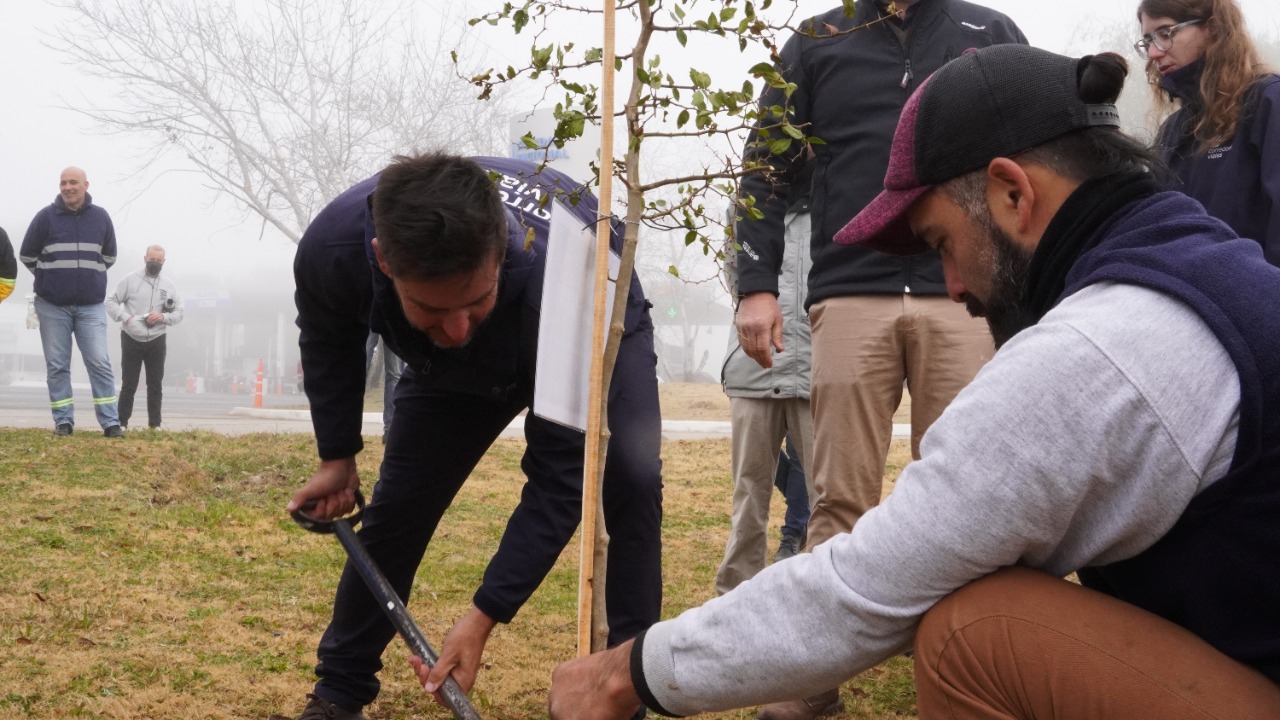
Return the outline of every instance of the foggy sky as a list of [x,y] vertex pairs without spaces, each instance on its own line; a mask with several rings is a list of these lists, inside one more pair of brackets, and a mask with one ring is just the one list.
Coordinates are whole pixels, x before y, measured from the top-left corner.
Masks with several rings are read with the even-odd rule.
[[[146,140],[93,134],[86,119],[61,108],[59,98],[110,97],[111,88],[62,63],[57,53],[41,45],[41,31],[50,29],[63,13],[39,0],[8,0],[0,13],[0,94],[5,106],[0,109],[0,223],[18,250],[28,223],[39,209],[55,198],[60,170],[70,164],[86,169],[94,202],[111,212],[119,240],[119,260],[109,273],[108,288],[112,288],[128,273],[140,268],[145,248],[155,242],[165,246],[169,257],[164,271],[187,292],[198,274],[227,289],[238,282],[274,280],[284,298],[292,295],[291,263],[294,245],[268,227],[259,240],[260,223],[204,188],[200,176],[184,167],[181,158],[169,158],[146,172],[136,173]],[[1137,35],[1136,2],[1108,0],[990,0],[984,4],[1009,14],[1024,30],[1033,44],[1057,51],[1093,52],[1103,48],[1088,48],[1089,31],[1103,23],[1128,23],[1133,36]],[[1274,0],[1242,0],[1247,20],[1254,35],[1280,35],[1280,10]],[[13,296],[0,306],[0,322],[10,321],[25,314],[25,295],[31,292],[32,275],[23,267]],[[528,47],[531,37],[503,40],[499,29],[485,37],[494,64],[518,63],[510,48]],[[802,17],[839,5],[835,0],[801,0]],[[498,0],[470,3],[475,12],[500,5]],[[673,50],[665,50],[664,66],[669,70],[676,61]],[[422,3],[424,15],[439,4],[434,0]],[[743,69],[762,58],[738,58]],[[626,27],[619,21],[620,45]],[[1122,49],[1135,59],[1129,46]]]

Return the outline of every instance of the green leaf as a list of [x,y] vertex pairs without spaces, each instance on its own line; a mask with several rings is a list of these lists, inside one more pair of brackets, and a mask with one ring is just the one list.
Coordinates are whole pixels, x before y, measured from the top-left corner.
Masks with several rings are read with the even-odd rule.
[[682,29],[678,29],[676,32],[676,37],[681,46],[683,47],[687,46],[687,33]]
[[690,113],[688,109],[683,109],[680,113],[677,119],[677,127],[681,128],[686,125],[690,117]]
[[554,50],[554,45],[549,45],[543,48],[533,48],[531,61],[534,68],[541,70],[546,69],[549,63]]
[[678,268],[674,265],[670,265],[667,271],[670,275],[674,277],[679,278],[680,276]]
[[773,141],[769,145],[769,150],[772,155],[782,155],[788,151],[793,141],[788,138],[784,138]]
[[804,141],[804,134],[800,129],[789,123],[785,123],[782,127],[783,132],[790,137],[796,140]]

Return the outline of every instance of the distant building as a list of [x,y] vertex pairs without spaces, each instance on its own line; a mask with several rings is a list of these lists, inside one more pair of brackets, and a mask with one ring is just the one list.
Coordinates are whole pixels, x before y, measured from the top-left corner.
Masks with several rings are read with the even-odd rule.
[[[221,290],[216,280],[185,274],[175,279],[183,297],[187,318],[167,335],[166,386],[184,392],[191,385],[202,391],[252,393],[258,362],[264,363],[264,391],[289,393],[297,389],[299,356],[292,277],[245,278],[236,290]],[[0,385],[16,382],[43,383],[46,371],[38,329],[27,327],[28,298],[13,296],[0,306]],[[118,379],[120,351],[119,324],[108,320],[110,354]],[[88,377],[82,363],[72,363],[72,383],[88,383]]]

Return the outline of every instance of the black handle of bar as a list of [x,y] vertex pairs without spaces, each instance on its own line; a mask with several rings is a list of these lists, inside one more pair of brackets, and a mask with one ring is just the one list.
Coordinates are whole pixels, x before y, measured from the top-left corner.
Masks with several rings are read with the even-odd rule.
[[[313,509],[315,505],[315,500],[310,500],[301,507],[289,513],[293,520],[300,526],[308,531],[323,534],[331,534],[335,532],[336,523],[338,519],[322,519],[311,516],[306,511]],[[365,505],[365,500],[362,493],[357,489],[355,492],[356,512],[342,519],[346,521],[349,527],[353,527],[358,524],[362,518]]]
[[[368,553],[352,527],[361,519],[364,507],[364,497],[356,491],[357,512],[352,516],[328,520],[313,518],[303,511],[315,505],[311,502],[290,514],[296,522],[311,532],[335,534],[367,586],[410,649],[431,667],[436,666],[438,655],[409,614],[406,607]],[[481,720],[465,693],[453,677],[449,675],[438,690],[445,704],[459,720]]]

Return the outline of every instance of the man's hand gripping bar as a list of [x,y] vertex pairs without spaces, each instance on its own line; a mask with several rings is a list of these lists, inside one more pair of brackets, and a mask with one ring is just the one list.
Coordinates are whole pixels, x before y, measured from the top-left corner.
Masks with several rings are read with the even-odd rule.
[[[311,532],[336,535],[364,581],[412,652],[420,657],[431,667],[435,666],[438,656],[408,612],[404,604],[374,562],[353,529],[362,517],[365,504],[363,495],[356,491],[357,511],[348,517],[323,520],[307,515],[305,511],[314,508],[314,500],[291,513],[292,518],[302,527]],[[450,675],[441,685],[439,693],[445,705],[460,720],[480,720],[480,717],[457,682]]]

